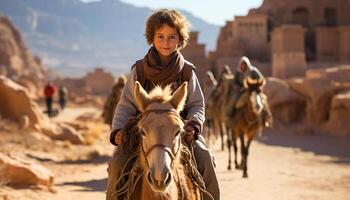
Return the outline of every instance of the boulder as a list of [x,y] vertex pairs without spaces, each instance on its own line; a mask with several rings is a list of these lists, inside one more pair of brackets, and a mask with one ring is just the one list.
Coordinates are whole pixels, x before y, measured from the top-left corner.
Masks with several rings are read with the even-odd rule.
[[71,126],[67,125],[69,124],[67,124],[63,123],[59,124],[60,130],[61,128],[60,134],[53,138],[56,139],[61,140],[65,140],[69,141],[73,144],[84,144],[85,142],[85,141],[82,135]]
[[0,75],[0,92],[1,96],[0,101],[0,115],[4,117],[12,120],[16,122],[23,128],[27,128],[29,126],[33,127],[37,124],[41,123],[41,122],[45,117],[41,112],[38,106],[35,102],[30,99],[27,89],[4,76]]
[[287,82],[277,78],[269,77],[267,80],[266,87],[264,88],[264,92],[268,98],[268,102],[272,111],[275,122],[282,122],[283,124],[287,124],[295,122],[301,122],[304,116],[305,103],[305,99],[300,95],[291,89]]
[[74,144],[84,144],[84,139],[79,132],[78,132],[71,126],[64,124],[58,125],[50,122],[48,118],[41,112],[38,106],[34,101],[30,99],[26,89],[18,84],[5,77],[0,74],[0,91],[1,95],[0,101],[0,105],[7,105],[0,107],[0,115],[4,118],[9,119],[13,121],[17,124],[19,128],[24,129],[29,128],[33,128],[38,131],[43,133],[47,136],[53,139],[62,140],[67,140]]
[[84,121],[82,122],[91,121],[96,121],[100,120],[100,113],[96,112],[87,112],[83,114],[82,114],[75,119],[78,121]]
[[0,178],[6,181],[10,185],[25,187],[34,185],[38,185],[47,186],[50,190],[54,183],[54,174],[44,167],[40,165],[34,163],[21,161],[21,160],[7,156],[3,154],[0,154]]
[[350,117],[350,90],[347,91],[333,96],[331,103],[330,116],[329,120],[326,125],[326,128],[328,132],[332,134],[346,136],[344,135],[350,136],[350,125],[349,121]]
[[342,66],[338,66],[330,68],[324,69],[318,69],[308,70],[306,73],[306,79],[324,79],[331,80],[339,82],[350,82],[349,78],[350,76],[350,65],[344,65]]
[[309,73],[309,78],[295,78],[288,81],[288,83],[291,87],[294,90],[300,94],[305,98],[307,102],[306,111],[306,118],[308,123],[313,126],[319,126],[324,123],[329,119],[329,112],[331,107],[331,103],[333,96],[346,90],[350,89],[350,82],[349,80],[350,74],[346,77],[342,75],[348,73],[349,68],[342,68],[338,69],[337,68],[320,71],[318,75],[313,74],[312,77]]
[[81,133],[77,131],[71,126],[67,124],[63,123],[59,124],[45,123],[46,124],[42,124],[39,128],[40,132],[41,132],[47,136],[55,140],[59,140],[68,141],[73,144],[85,144],[85,140],[81,134]]

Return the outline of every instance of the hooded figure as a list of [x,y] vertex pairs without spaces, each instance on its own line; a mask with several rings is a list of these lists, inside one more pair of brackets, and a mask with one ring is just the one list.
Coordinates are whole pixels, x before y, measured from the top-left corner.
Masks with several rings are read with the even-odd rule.
[[244,79],[247,78],[248,78],[255,81],[260,81],[264,80],[264,78],[262,74],[257,67],[253,66],[250,61],[247,57],[243,56],[240,60],[240,61],[237,67],[237,71],[235,74],[235,84],[237,84],[237,86],[243,89],[244,89]]
[[262,74],[257,67],[253,66],[250,61],[246,56],[243,56],[240,60],[237,66],[237,69],[233,83],[233,89],[232,94],[228,103],[227,115],[232,116],[237,108],[244,103],[243,103],[239,101],[243,101],[243,98],[241,98],[242,94],[246,91],[247,87],[244,83],[244,81],[246,78],[252,81],[257,82],[264,81],[264,78]]

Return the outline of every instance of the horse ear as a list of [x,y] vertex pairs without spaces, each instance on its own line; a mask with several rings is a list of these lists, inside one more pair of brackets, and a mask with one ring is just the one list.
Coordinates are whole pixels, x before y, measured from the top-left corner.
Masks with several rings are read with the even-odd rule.
[[138,81],[136,81],[135,84],[134,90],[134,94],[137,106],[141,112],[144,112],[149,102],[149,96],[147,92],[146,92]]
[[170,102],[179,113],[182,109],[183,110],[187,96],[187,87],[188,83],[186,82],[184,82],[174,93]]

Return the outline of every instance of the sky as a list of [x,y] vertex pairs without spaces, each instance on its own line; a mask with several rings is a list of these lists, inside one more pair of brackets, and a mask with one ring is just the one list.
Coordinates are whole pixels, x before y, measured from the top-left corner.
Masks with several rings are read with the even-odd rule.
[[[224,25],[226,21],[231,20],[237,15],[246,15],[251,8],[257,8],[262,4],[263,0],[120,0],[120,1],[132,4],[136,6],[147,7],[155,9],[158,8],[173,8],[182,9],[186,10],[190,12],[194,15],[201,18],[210,23],[218,25]],[[95,1],[99,1],[97,0],[81,0],[86,2]]]

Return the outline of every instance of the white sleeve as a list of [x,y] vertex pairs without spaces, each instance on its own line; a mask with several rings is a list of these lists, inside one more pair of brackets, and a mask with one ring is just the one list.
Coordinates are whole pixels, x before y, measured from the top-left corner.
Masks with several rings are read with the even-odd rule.
[[122,92],[121,97],[116,107],[116,108],[113,119],[112,126],[112,131],[118,129],[122,129],[127,122],[130,117],[135,116],[136,116],[138,110],[135,101],[136,103],[133,92],[136,78],[136,67],[134,67],[131,71],[130,75]]

